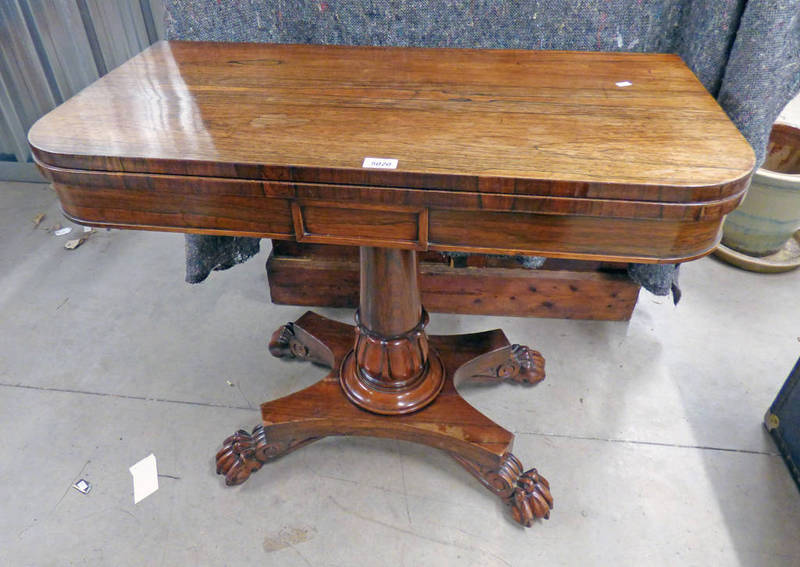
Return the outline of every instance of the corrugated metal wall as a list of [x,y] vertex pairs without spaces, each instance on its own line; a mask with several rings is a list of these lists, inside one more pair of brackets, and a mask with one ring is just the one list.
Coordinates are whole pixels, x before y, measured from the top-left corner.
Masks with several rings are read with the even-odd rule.
[[0,0],[0,180],[41,180],[32,163],[26,140],[28,129],[39,117],[83,88],[163,36],[163,6],[161,0]]

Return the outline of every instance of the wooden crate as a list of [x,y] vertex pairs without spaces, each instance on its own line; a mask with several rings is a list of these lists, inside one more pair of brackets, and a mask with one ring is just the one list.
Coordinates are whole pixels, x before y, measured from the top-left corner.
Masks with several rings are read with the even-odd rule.
[[[607,320],[629,320],[636,303],[640,287],[628,278],[623,264],[548,259],[540,269],[525,269],[512,257],[497,257],[474,255],[454,260],[440,253],[420,253],[420,282],[423,304],[431,312],[512,316]],[[305,244],[283,241],[273,241],[273,250],[267,262],[268,282],[272,301],[277,304],[341,307],[356,307],[358,303],[359,281],[359,260],[357,247]]]

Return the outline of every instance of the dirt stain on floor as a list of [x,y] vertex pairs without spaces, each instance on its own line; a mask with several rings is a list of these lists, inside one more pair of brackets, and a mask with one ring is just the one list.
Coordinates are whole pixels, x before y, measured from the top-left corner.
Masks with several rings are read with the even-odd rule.
[[309,540],[313,538],[316,532],[315,528],[307,526],[285,526],[279,532],[265,535],[263,545],[264,551],[269,553],[281,550]]

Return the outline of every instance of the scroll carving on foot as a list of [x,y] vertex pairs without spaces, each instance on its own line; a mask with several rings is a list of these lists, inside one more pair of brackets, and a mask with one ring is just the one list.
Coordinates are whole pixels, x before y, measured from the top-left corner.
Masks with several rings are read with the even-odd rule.
[[251,434],[244,430],[240,430],[224,440],[222,449],[216,454],[216,468],[217,474],[224,475],[226,485],[231,486],[241,484],[247,480],[253,472],[257,471],[268,461],[274,459],[317,439],[306,439],[282,441],[269,441],[267,432],[262,424],[255,426]]
[[482,355],[469,363],[460,372],[463,376],[464,381],[480,383],[494,383],[504,381],[508,381],[530,385],[540,382],[545,379],[545,361],[541,353],[526,346],[517,344],[513,344],[502,349]]
[[327,366],[331,366],[333,357],[328,347],[293,322],[289,322],[278,329],[273,333],[268,346],[270,352],[274,357],[294,359],[301,361],[308,361]]
[[516,522],[526,527],[530,527],[535,519],[548,519],[550,511],[553,507],[553,499],[550,491],[549,482],[534,469],[524,471],[521,463],[512,453],[505,453],[501,465],[496,469],[490,469],[479,466],[461,456],[451,454],[454,458],[489,489],[511,506],[512,516]]
[[289,322],[278,329],[274,332],[269,342],[269,350],[272,355],[279,358],[295,358],[301,360],[308,360],[309,349],[298,340],[296,335],[294,323]]

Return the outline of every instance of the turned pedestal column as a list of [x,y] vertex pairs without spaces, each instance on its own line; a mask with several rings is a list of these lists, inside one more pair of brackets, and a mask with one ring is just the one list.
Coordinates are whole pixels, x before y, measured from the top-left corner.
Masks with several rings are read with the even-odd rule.
[[345,358],[340,374],[342,387],[349,399],[362,408],[380,414],[404,414],[419,410],[434,400],[444,385],[444,369],[438,353],[431,347],[424,329],[428,321],[428,317],[421,304],[418,282],[418,264],[415,250],[362,247],[360,251],[361,260],[360,306],[356,314],[356,336],[353,351]]

